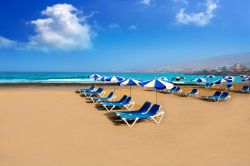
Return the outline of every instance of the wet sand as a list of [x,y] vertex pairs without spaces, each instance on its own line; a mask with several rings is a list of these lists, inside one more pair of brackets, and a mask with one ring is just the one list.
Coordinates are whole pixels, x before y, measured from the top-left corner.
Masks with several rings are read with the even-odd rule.
[[[0,88],[0,166],[74,166],[93,165],[101,166],[105,165],[156,166],[163,166],[167,165],[176,166],[250,166],[250,94],[231,93],[232,99],[226,102],[216,103],[203,101],[197,98],[187,97],[158,93],[158,103],[162,106],[162,110],[166,112],[161,124],[156,124],[150,121],[141,121],[133,127],[128,127],[123,123],[119,123],[113,120],[113,114],[103,110],[99,110],[91,103],[87,103],[86,100],[74,92],[75,87],[58,88],[56,87],[26,87],[12,88],[11,87]],[[146,101],[150,101],[155,102],[155,93],[139,88],[132,88],[132,96],[137,105],[134,107],[137,108]],[[128,88],[117,88],[116,92],[118,96],[129,93]],[[214,90],[201,89],[201,95],[208,95],[213,94]],[[112,87],[105,87],[106,92],[113,90]],[[184,87],[184,91],[190,90],[190,87]]]

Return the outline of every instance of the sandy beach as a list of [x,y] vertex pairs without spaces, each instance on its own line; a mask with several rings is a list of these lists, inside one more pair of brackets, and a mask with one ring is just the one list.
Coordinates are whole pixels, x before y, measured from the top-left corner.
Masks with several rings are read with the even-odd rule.
[[[81,166],[86,165],[101,166],[105,165],[156,166],[249,166],[250,162],[250,107],[249,103],[250,99],[250,94],[231,93],[232,99],[226,102],[216,103],[203,101],[197,98],[189,97],[187,98],[174,95],[158,93],[158,102],[166,113],[161,123],[157,124],[150,121],[141,121],[133,127],[128,127],[123,123],[119,123],[113,120],[113,114],[103,110],[98,110],[94,104],[85,102],[87,101],[74,92],[77,87],[31,87],[33,86],[11,88],[11,86],[0,88],[0,166]],[[147,91],[141,88],[132,88],[132,96],[137,108],[147,101],[155,102],[155,93],[151,91]],[[118,98],[123,94],[129,94],[128,88],[123,88],[119,87],[116,91]],[[201,89],[201,95],[211,95],[215,90]],[[112,87],[104,87],[107,92],[113,90]],[[184,87],[184,91],[190,90],[190,87]]]

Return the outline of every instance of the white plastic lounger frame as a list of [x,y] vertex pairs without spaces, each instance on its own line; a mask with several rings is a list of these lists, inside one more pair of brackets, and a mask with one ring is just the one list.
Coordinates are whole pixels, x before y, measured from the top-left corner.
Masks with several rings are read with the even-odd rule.
[[76,90],[80,93],[83,93],[87,91],[91,91],[89,92],[94,91],[96,91],[96,86],[94,89],[90,90],[81,90],[83,89]]
[[[149,118],[157,124],[159,124],[161,121],[163,117],[165,112],[163,111],[160,112],[153,116],[149,116],[151,117]],[[124,118],[120,118],[130,127],[134,126],[134,124],[141,118],[136,118],[131,124],[127,121],[128,120]],[[160,118],[157,120],[158,115]]]
[[217,102],[222,101],[226,101],[231,99],[231,96],[228,96],[224,99],[220,99],[220,97],[217,101]]
[[187,94],[185,95],[189,97],[190,96],[198,96],[199,95],[199,91],[196,91],[198,92],[194,94],[189,93],[185,93]]
[[[101,91],[103,92],[97,94],[99,96],[102,97],[104,96],[106,92],[105,91]],[[91,94],[89,96],[85,94],[86,98],[90,98],[91,100],[91,96],[96,95],[96,94]]]
[[[121,108],[126,108],[128,111],[132,109],[135,103],[136,102],[130,102],[129,104],[121,106],[123,107]],[[108,107],[105,105],[102,106],[108,111],[112,111],[115,107],[118,107],[114,105],[115,106],[112,106],[109,110]]]
[[[96,98],[91,97],[90,100],[91,98],[92,102],[96,104],[101,101],[100,99],[96,100],[93,100]],[[111,98],[107,99],[107,101],[113,101],[116,97],[114,94]]]

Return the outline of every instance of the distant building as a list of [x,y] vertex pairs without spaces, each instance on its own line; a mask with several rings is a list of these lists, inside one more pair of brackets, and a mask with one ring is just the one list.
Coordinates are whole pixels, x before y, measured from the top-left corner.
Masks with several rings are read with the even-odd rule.
[[241,64],[237,63],[235,65],[234,63],[233,69],[237,71],[237,70],[241,70]]
[[245,66],[241,64],[237,63],[233,65],[232,69],[235,71],[242,71],[247,69],[246,66]]
[[220,68],[219,66],[217,70],[220,71],[226,71],[227,70],[227,66],[221,66]]

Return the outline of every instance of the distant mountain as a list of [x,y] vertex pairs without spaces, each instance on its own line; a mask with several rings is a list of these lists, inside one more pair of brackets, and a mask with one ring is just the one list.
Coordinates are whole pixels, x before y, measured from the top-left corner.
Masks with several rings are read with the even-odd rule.
[[194,60],[185,62],[184,63],[169,65],[167,65],[164,67],[157,68],[145,71],[146,72],[181,72],[186,71],[184,72],[195,71],[199,70],[215,68],[223,66],[232,66],[236,63],[244,64],[245,66],[250,67],[250,52],[246,52],[248,53],[236,54],[231,54],[218,56],[210,58]]

